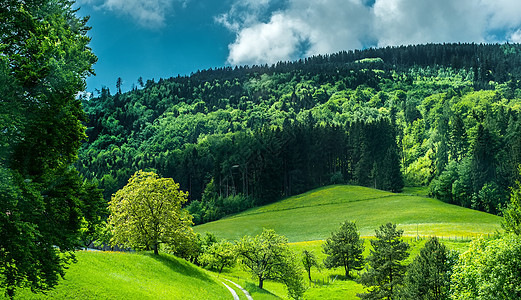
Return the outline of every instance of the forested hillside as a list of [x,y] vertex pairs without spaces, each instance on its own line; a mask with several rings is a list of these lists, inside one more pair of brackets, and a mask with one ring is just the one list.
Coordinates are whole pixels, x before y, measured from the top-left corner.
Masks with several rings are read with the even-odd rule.
[[433,195],[444,201],[495,213],[508,201],[510,187],[519,179],[517,168],[521,160],[521,89],[521,45],[432,44],[426,45],[344,52],[273,65],[205,70],[187,76],[143,82],[141,77],[132,92],[120,93],[118,84],[114,96],[104,87],[96,99],[84,100],[89,138],[81,150],[77,167],[86,178],[98,180],[107,198],[123,186],[136,169],[151,169],[180,183],[181,189],[189,192],[189,209],[198,224],[330,183],[350,183],[398,192],[405,185],[430,185]]

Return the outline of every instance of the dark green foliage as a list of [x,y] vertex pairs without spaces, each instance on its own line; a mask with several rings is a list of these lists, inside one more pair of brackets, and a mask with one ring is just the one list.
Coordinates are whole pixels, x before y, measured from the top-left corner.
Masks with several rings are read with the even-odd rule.
[[86,76],[93,74],[92,65],[96,60],[89,47],[87,18],[78,19],[69,1],[61,0],[52,1],[46,0],[29,1],[7,0],[0,3],[0,91],[2,97],[0,104],[0,182],[0,286],[5,289],[7,296],[13,297],[17,288],[28,287],[34,292],[46,291],[56,285],[60,277],[64,275],[67,264],[74,259],[73,252],[82,238],[81,232],[92,232],[94,227],[100,224],[103,211],[103,200],[94,184],[85,181],[70,165],[77,160],[78,149],[85,138],[85,115],[80,100],[76,99],[77,93],[84,90]]
[[455,254],[451,253],[436,237],[432,237],[420,251],[411,264],[407,268],[407,272],[404,278],[403,286],[402,299],[435,300],[449,299],[450,279],[453,264],[455,263]]
[[332,233],[331,237],[327,239],[323,246],[323,252],[328,255],[324,261],[324,265],[328,268],[343,267],[345,272],[345,278],[348,279],[350,270],[363,270],[364,262],[362,254],[364,250],[363,240],[361,239],[355,223],[346,221],[341,226],[337,232]]
[[408,251],[409,245],[401,240],[403,230],[397,230],[395,224],[387,223],[375,231],[375,239],[371,241],[372,249],[368,258],[369,263],[367,271],[361,274],[360,283],[368,287],[368,293],[361,294],[357,295],[363,299],[396,299],[399,294],[399,288],[402,283],[406,268],[403,262],[409,255]]
[[[195,202],[191,208],[199,223],[212,220],[254,205],[263,204],[330,183],[351,183],[398,192],[403,186],[403,178],[411,185],[431,185],[433,195],[454,203],[494,213],[508,201],[508,188],[519,178],[515,171],[520,162],[519,87],[518,79],[521,69],[520,48],[517,44],[505,53],[503,45],[448,44],[372,49],[314,57],[297,62],[282,62],[272,66],[249,66],[198,71],[190,76],[148,81],[142,89],[112,96],[107,88],[102,89],[98,97],[85,102],[89,140],[82,149],[78,166],[84,176],[98,179],[106,198],[123,186],[129,176],[139,169],[152,170],[166,177],[174,178],[189,195],[189,202]],[[213,192],[208,198],[203,196],[206,187],[213,180]],[[506,61],[509,67],[509,74],[499,74],[496,70],[504,70]],[[488,200],[490,190],[500,196]],[[443,174],[451,167],[450,174]]]

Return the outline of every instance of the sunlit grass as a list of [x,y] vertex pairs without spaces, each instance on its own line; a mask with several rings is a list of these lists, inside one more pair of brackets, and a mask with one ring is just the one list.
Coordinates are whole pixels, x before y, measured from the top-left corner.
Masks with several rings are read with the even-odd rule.
[[[312,282],[308,280],[307,273],[305,273],[305,283],[308,288],[304,295],[304,299],[360,299],[355,295],[366,292],[365,287],[355,281],[363,271],[352,271],[349,278],[344,278],[344,270],[341,268],[327,269],[322,266],[320,270],[312,267]],[[264,291],[260,290],[256,287],[257,282],[249,273],[238,266],[231,269],[226,269],[221,276],[223,278],[228,278],[238,283],[247,289],[252,295],[254,299],[264,299],[287,298],[287,292],[285,287],[280,283],[273,282],[269,281],[265,282]],[[313,253],[321,264],[326,257],[322,250],[323,240],[291,243],[289,244],[290,248],[296,255],[300,262],[303,250],[307,250]],[[403,240],[410,245],[409,256],[404,262],[404,264],[409,264],[419,252],[429,238],[404,237]],[[455,250],[461,253],[467,250],[469,244],[468,240],[464,241],[458,241],[442,239],[442,242],[450,249]],[[371,249],[370,241],[374,237],[364,238],[364,243],[365,249],[363,255],[367,258]]]
[[170,255],[163,254],[156,256],[149,254],[106,252],[83,252],[77,252],[78,262],[70,266],[66,273],[65,279],[60,281],[59,285],[46,295],[36,295],[27,290],[18,291],[17,299],[195,299],[228,299],[232,296],[227,289],[208,272],[197,267],[183,260]]
[[374,236],[374,230],[386,222],[393,222],[405,231],[403,235],[410,236],[469,237],[473,237],[483,234],[492,234],[500,229],[500,217],[489,214],[444,203],[438,200],[430,198],[397,194],[356,186],[344,186],[338,185],[317,189],[304,194],[288,198],[279,202],[257,208],[217,221],[194,227],[196,231],[201,233],[211,232],[222,238],[234,240],[246,235],[255,235],[260,233],[263,228],[270,228],[287,237],[292,242],[323,240],[345,220],[351,220],[356,222],[362,236]]

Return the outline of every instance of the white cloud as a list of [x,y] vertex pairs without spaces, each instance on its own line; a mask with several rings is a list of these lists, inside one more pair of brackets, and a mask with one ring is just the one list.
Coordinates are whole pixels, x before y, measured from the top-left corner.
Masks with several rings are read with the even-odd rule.
[[364,47],[441,42],[521,42],[521,1],[515,0],[386,0],[286,0],[284,8],[270,10],[271,1],[237,0],[228,13],[219,16],[216,20],[230,30],[236,33],[236,39],[229,47],[228,62],[233,65],[240,64],[252,64],[273,63],[280,60],[290,60],[303,56],[336,52],[340,50],[359,49]]
[[220,15],[215,18],[218,23],[220,23],[230,30],[233,31],[237,31],[243,28],[254,25],[260,22],[261,16],[266,13],[270,5],[271,0],[241,0],[243,1],[238,1],[233,4],[228,12]]
[[298,46],[298,44],[302,39],[301,33],[303,24],[299,24],[299,20],[294,20],[281,14],[274,14],[268,23],[259,23],[241,30],[238,35],[235,43],[229,46],[230,51],[229,62],[233,65],[240,64],[244,61],[255,64],[260,64],[268,62],[274,62],[295,57]]
[[291,10],[289,13],[293,19],[299,19],[301,22],[302,36],[306,36],[309,41],[309,48],[304,54],[309,55],[320,54],[334,52],[345,49],[362,48],[364,44],[364,40],[368,38],[367,34],[371,32],[372,26],[370,19],[370,9],[363,4],[361,0],[334,0],[308,1],[296,0],[291,2]]
[[519,29],[516,31],[511,33],[509,39],[511,42],[516,43],[521,43],[521,29]]
[[450,0],[423,1],[413,0],[376,0],[373,11],[373,21],[375,25],[375,35],[377,36],[378,46],[425,43],[434,42],[484,42],[483,33],[485,29],[485,22],[486,16],[483,11],[476,6],[476,0],[460,0],[456,1]]
[[162,27],[165,25],[167,18],[173,11],[174,3],[178,3],[185,8],[190,0],[79,0],[78,4],[84,4],[93,5],[96,9],[107,10],[126,16],[130,17],[141,26],[149,28],[155,28]]

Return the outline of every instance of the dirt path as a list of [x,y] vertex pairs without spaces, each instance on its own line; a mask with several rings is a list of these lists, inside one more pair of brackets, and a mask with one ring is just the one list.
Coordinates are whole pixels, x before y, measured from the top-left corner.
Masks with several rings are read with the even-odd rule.
[[240,299],[236,292],[229,286],[223,282],[221,282],[230,292],[232,295],[234,299],[235,300],[240,300]]
[[253,300],[253,299],[247,290],[246,290],[242,287],[236,283],[230,280],[226,279],[224,280],[226,280],[234,285],[242,291],[248,300]]

